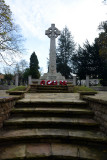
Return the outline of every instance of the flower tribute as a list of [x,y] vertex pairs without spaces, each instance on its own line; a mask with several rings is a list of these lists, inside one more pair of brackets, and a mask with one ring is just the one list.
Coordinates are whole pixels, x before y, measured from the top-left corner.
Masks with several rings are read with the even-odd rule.
[[[42,80],[40,83],[40,85],[57,85],[58,84],[56,80],[52,81],[50,80],[49,79],[46,83],[45,80]],[[59,85],[67,85],[67,81],[63,81],[63,80],[59,82]]]

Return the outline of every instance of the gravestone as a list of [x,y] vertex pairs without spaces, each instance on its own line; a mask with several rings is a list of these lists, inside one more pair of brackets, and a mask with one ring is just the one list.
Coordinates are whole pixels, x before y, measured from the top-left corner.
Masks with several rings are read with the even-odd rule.
[[89,87],[89,75],[86,75],[86,87]]
[[65,77],[60,74],[62,73],[57,73],[56,68],[56,46],[55,39],[60,35],[60,31],[55,27],[55,24],[51,24],[51,27],[47,30],[45,31],[45,35],[47,35],[50,39],[50,47],[49,62],[49,73],[44,73],[44,75],[39,78],[42,80],[65,80]]
[[30,74],[28,77],[28,84],[31,85],[32,83],[32,78]]
[[15,77],[15,86],[19,86],[18,85],[19,76],[17,74]]
[[73,85],[76,85],[76,76],[73,76]]

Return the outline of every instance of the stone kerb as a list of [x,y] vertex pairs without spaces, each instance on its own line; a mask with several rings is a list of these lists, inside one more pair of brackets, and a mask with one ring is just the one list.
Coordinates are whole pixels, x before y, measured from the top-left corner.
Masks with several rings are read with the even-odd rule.
[[95,91],[80,91],[78,92],[80,95],[80,99],[84,99],[84,96],[89,95],[94,95],[98,93]]

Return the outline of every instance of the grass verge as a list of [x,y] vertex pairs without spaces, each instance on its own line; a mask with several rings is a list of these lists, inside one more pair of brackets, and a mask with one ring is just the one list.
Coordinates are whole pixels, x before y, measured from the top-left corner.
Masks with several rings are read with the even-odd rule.
[[20,86],[7,90],[10,91],[25,91],[27,88],[27,86]]
[[[73,89],[73,93],[78,93],[80,91],[91,92],[95,92],[95,90],[84,86],[74,86]],[[7,90],[10,91],[25,91],[27,88],[27,86],[20,86]]]
[[94,89],[83,86],[74,86],[73,91],[75,93],[79,92],[80,91],[92,92],[96,92],[95,91]]

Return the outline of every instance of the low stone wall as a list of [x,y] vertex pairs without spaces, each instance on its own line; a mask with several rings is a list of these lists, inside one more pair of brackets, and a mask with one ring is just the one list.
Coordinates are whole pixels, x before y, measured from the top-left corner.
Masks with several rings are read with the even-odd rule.
[[107,136],[107,101],[102,100],[98,99],[96,99],[93,97],[84,96],[83,99],[87,101],[88,101],[89,105],[94,112],[95,114],[95,120],[98,120],[96,121],[100,124],[100,128]]
[[10,114],[10,112],[13,108],[17,100],[21,99],[23,97],[20,96],[16,96],[18,97],[8,97],[0,99],[0,129],[3,125],[4,120],[8,119],[8,118]]

